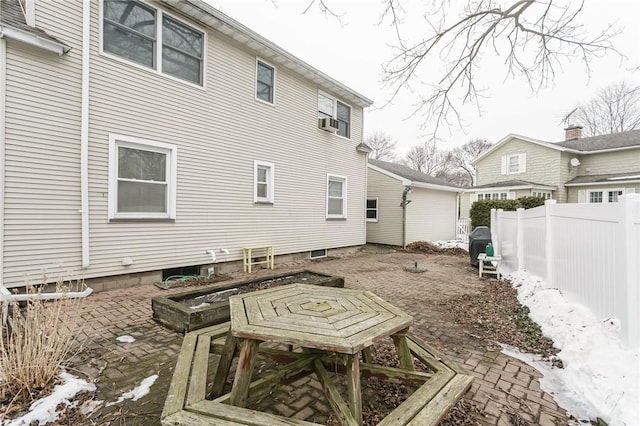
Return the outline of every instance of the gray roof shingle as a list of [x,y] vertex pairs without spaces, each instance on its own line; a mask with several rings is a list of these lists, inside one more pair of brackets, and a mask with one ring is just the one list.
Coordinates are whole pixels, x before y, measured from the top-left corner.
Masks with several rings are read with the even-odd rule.
[[577,176],[565,184],[569,185],[574,184],[599,183],[603,183],[606,182],[614,184],[617,183],[623,183],[629,181],[640,181],[640,170],[633,172],[611,174],[595,175],[581,176]]
[[515,187],[524,186],[530,187],[533,186],[547,187],[551,187],[554,185],[542,184],[520,180],[511,180],[477,186],[475,186],[469,189],[493,188]]
[[422,173],[403,165],[385,161],[378,160],[370,158],[368,162],[373,165],[411,181],[436,185],[445,186],[453,188],[462,188],[458,186],[426,174]]
[[574,150],[587,152],[629,147],[640,147],[640,129],[623,132],[582,138],[566,141],[556,143],[555,145]]
[[42,39],[48,40],[56,43],[63,44],[62,42],[40,29],[27,25],[23,12],[18,0],[0,0],[0,26],[5,26],[27,33],[31,34]]

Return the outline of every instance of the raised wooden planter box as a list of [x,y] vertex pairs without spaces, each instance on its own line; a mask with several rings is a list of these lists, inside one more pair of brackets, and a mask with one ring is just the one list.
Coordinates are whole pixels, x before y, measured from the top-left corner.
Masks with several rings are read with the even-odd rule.
[[[162,425],[220,425],[321,426],[314,423],[229,405],[230,394],[225,394],[213,399],[207,398],[209,369],[217,370],[217,366],[210,363],[210,354],[224,354],[225,337],[229,329],[229,322],[189,333],[185,336],[161,417]],[[364,376],[386,377],[389,382],[404,383],[416,389],[408,398],[380,422],[380,426],[402,426],[406,425],[421,426],[437,425],[455,403],[470,388],[473,377],[466,374],[455,365],[424,342],[408,334],[408,348],[413,356],[429,367],[430,373],[422,373],[361,362],[360,373]],[[324,357],[319,353],[314,365],[309,364],[309,357],[300,359],[300,354],[282,350],[260,348],[259,353],[285,363],[278,370],[251,383],[249,388],[251,396],[260,397],[267,394],[280,384],[303,373],[321,375],[323,371],[344,371],[332,356]],[[335,395],[337,389],[328,389],[329,399],[341,401],[340,397]],[[353,426],[358,424],[348,419],[343,419],[342,424]],[[222,383],[226,378],[214,377],[214,388],[216,382]]]
[[[153,319],[165,326],[177,332],[185,333],[205,327],[225,322],[230,320],[228,297],[222,300],[200,305],[200,300],[205,300],[210,296],[216,294],[224,295],[227,290],[229,295],[233,294],[232,290],[245,286],[273,281],[281,281],[289,277],[294,277],[290,282],[344,288],[344,278],[308,270],[299,270],[291,272],[234,282],[168,296],[156,297],[152,299]],[[295,277],[299,277],[297,281]]]

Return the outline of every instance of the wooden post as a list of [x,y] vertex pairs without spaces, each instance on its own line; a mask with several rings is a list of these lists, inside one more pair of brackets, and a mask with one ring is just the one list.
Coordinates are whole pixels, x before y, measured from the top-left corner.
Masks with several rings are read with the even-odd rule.
[[260,341],[248,339],[242,340],[238,363],[230,398],[231,405],[245,408],[248,397],[249,389],[254,365],[258,350],[259,342]]
[[358,424],[362,426],[362,410],[361,391],[360,376],[359,353],[347,356],[347,384],[348,400],[349,406],[354,417]]
[[236,351],[236,341],[231,332],[231,330],[228,330],[223,350],[218,365],[211,393],[212,397],[215,398],[221,395],[224,387],[224,385],[229,373],[232,361]]

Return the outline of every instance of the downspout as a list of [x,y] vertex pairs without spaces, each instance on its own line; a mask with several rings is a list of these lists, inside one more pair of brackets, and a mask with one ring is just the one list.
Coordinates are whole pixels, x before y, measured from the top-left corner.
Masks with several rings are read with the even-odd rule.
[[80,138],[81,152],[80,156],[81,194],[81,234],[82,268],[87,269],[90,265],[89,236],[89,206],[88,183],[88,155],[89,145],[88,141],[89,125],[89,82],[90,60],[90,12],[91,2],[85,1],[83,5],[82,57],[82,74],[81,97],[81,131]]
[[6,119],[6,49],[6,40],[0,37],[0,298],[3,298],[2,286],[4,275],[4,230],[5,222],[4,218],[5,206],[5,145],[6,141],[5,137]]
[[408,204],[412,201],[407,199],[408,194],[412,191],[411,187],[405,185],[402,195],[402,201],[400,205],[402,208],[402,247],[406,249],[406,208]]

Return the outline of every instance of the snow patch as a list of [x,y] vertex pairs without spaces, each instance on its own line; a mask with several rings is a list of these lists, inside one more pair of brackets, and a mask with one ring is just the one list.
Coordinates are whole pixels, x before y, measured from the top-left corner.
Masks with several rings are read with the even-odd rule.
[[465,243],[460,240],[443,240],[439,241],[431,242],[431,244],[438,248],[461,248],[467,251],[468,251],[468,243]]
[[109,406],[117,404],[127,399],[131,399],[132,401],[136,401],[149,393],[151,387],[159,376],[155,374],[143,380],[141,384],[130,391],[126,392],[119,397],[117,401],[107,403],[106,406]]
[[529,308],[531,319],[540,325],[544,335],[552,339],[560,352],[556,355],[563,362],[564,368],[553,368],[549,362],[529,354],[522,354],[507,348],[502,351],[521,360],[537,369],[544,375],[540,382],[542,389],[552,395],[559,405],[577,418],[586,419],[601,418],[611,426],[640,426],[639,402],[640,398],[640,348],[626,348],[620,337],[620,325],[617,319],[598,320],[590,310],[583,305],[567,301],[558,289],[549,287],[545,281],[520,271],[508,276],[518,292],[518,300]]
[[123,335],[125,336],[120,336],[116,338],[117,341],[125,343],[131,343],[135,341],[136,340],[134,337],[127,335]]
[[[77,394],[85,391],[92,392],[96,390],[95,385],[63,371],[59,376],[60,380],[64,383],[55,386],[51,394],[32,403],[29,412],[23,416],[6,423],[1,424],[5,426],[27,426],[33,423],[41,425],[56,421],[65,407],[75,407],[78,403],[71,401]],[[61,410],[57,410],[58,405],[62,406]]]
[[191,308],[189,309],[196,309],[208,306],[210,306],[210,303],[204,302],[194,306],[189,307]]

